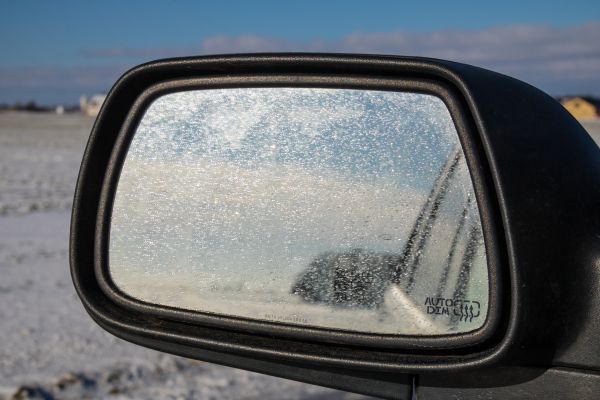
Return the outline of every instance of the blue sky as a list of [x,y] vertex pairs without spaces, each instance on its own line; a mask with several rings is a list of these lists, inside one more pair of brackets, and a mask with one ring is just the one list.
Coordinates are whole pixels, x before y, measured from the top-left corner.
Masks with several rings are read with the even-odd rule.
[[600,94],[600,1],[505,1],[501,2],[417,1],[239,1],[53,1],[7,0],[0,5],[0,103],[33,100],[43,103],[75,103],[80,95],[107,90],[119,75],[134,65],[157,58],[199,54],[264,51],[332,51],[413,55],[444,58],[478,65],[511,75],[529,82],[552,94],[581,93]]

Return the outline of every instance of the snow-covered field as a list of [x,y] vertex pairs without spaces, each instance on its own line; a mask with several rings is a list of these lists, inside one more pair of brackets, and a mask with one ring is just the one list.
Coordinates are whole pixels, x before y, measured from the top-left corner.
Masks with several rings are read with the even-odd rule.
[[73,289],[68,268],[68,234],[71,202],[79,164],[93,120],[77,115],[11,114],[0,114],[0,399],[80,399],[84,398],[145,399],[173,398],[186,399],[354,399],[366,397],[173,356],[142,348],[114,337],[97,326],[84,311]]

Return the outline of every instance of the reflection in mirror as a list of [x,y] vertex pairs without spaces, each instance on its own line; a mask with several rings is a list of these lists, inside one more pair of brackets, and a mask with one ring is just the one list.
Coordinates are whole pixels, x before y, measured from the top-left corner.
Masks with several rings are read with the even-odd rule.
[[420,93],[318,88],[244,88],[189,91],[167,94],[152,102],[136,130],[124,163],[113,204],[109,248],[109,271],[112,281],[123,293],[145,302],[201,312],[264,321],[367,333],[406,335],[440,335],[472,331],[482,326],[488,311],[488,270],[479,213],[465,159],[450,113],[439,97]]

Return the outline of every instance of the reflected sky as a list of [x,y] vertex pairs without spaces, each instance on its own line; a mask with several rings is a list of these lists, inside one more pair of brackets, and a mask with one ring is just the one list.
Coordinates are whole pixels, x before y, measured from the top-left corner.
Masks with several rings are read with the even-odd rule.
[[270,163],[296,164],[308,168],[327,169],[359,179],[390,178],[397,182],[413,186],[431,184],[430,179],[443,163],[456,138],[453,122],[446,107],[440,99],[434,96],[420,94],[377,91],[297,88],[255,88],[251,90],[243,89],[227,89],[173,93],[160,98],[151,105],[138,129],[130,150],[130,157],[141,159],[163,161],[171,159],[197,161],[198,157],[222,160],[249,168]]

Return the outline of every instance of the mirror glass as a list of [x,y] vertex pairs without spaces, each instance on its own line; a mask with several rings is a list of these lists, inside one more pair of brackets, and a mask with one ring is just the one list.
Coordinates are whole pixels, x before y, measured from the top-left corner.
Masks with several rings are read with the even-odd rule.
[[201,312],[264,321],[366,333],[404,335],[442,335],[471,331],[483,326],[488,310],[488,271],[479,212],[466,162],[451,115],[441,98],[424,93],[320,88],[275,87],[197,90],[167,94],[155,100],[146,111],[134,135],[123,166],[113,205],[109,247],[109,271],[112,281],[123,293],[145,302]]

